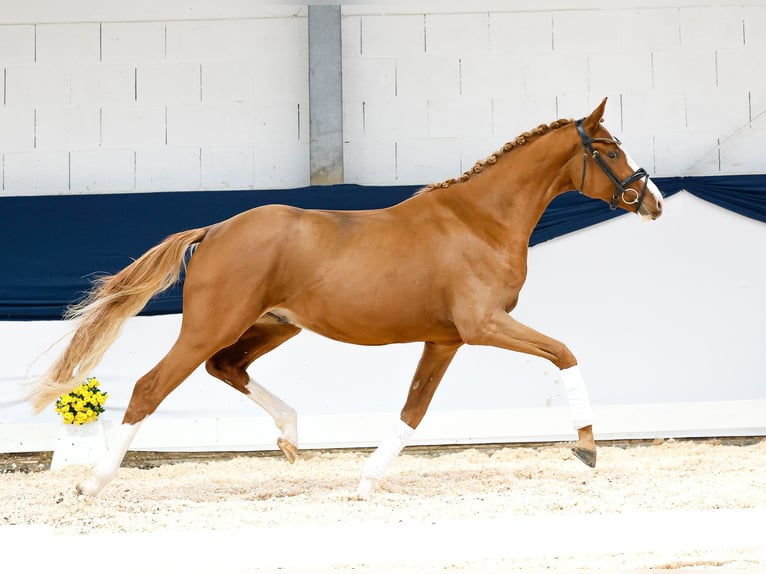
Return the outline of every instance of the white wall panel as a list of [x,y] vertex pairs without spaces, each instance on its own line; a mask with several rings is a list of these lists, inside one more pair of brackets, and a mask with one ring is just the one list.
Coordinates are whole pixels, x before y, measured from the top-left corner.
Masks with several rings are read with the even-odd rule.
[[744,45],[744,15],[742,7],[732,6],[701,6],[682,8],[680,12],[680,34],[681,44],[686,47],[696,46],[702,48],[713,46],[720,48],[727,48]]
[[99,148],[101,136],[101,111],[96,107],[43,106],[35,109],[35,148],[42,150],[78,150]]
[[498,12],[489,14],[489,42],[491,51],[509,52],[519,54],[546,52],[553,49],[553,16],[552,12]]
[[134,67],[126,64],[95,64],[91,65],[73,67],[70,75],[71,91],[70,103],[74,106],[89,105],[102,106],[116,104],[125,104],[135,101],[136,88]]
[[353,145],[345,144],[344,149],[344,176],[346,180],[366,185],[384,185],[397,180],[396,163],[396,144],[389,141],[372,141],[366,140]]
[[143,64],[138,67],[136,83],[137,101],[144,104],[183,104],[200,103],[202,94],[201,87],[201,64],[191,62],[167,63],[159,63]]
[[343,63],[343,97],[349,99],[382,98],[397,96],[397,85],[398,73],[396,60],[389,58],[344,58]]
[[36,195],[55,195],[67,193],[69,189],[69,154],[65,151],[36,151],[7,153],[4,156],[4,193],[11,195],[23,194]]
[[227,62],[207,62],[202,65],[202,91],[201,100],[204,104],[239,103],[251,101],[254,95],[255,79],[255,70],[252,62],[238,61],[229,61]]
[[462,172],[460,142],[456,140],[449,141],[430,139],[428,140],[409,140],[400,142],[397,147],[397,174],[399,183],[410,185],[423,185],[459,176]]
[[492,100],[486,97],[464,97],[440,98],[433,98],[428,100],[428,133],[430,138],[468,138],[485,137],[492,133]]
[[45,64],[94,63],[100,61],[100,25],[96,23],[70,23],[68,24],[37,24],[36,29],[36,62]]
[[426,16],[425,23],[426,28],[425,37],[426,52],[430,54],[447,54],[459,56],[466,55],[476,52],[486,52],[489,47],[489,13],[469,13],[467,14],[430,14]]
[[137,149],[158,148],[165,145],[166,135],[166,107],[157,105],[145,105],[133,104],[125,106],[106,107],[102,109],[102,146],[108,148],[130,148]]
[[31,25],[2,25],[0,28],[0,66],[11,64],[28,63],[33,63],[35,56],[35,27]]
[[420,55],[425,51],[425,15],[386,15],[361,18],[361,54],[367,57],[408,57]]
[[162,60],[165,56],[165,30],[166,24],[162,22],[117,22],[102,24],[101,33],[101,61],[109,63],[120,63],[135,64],[143,62]]
[[[420,55],[409,58],[403,58],[396,60],[396,95],[403,97],[420,97],[424,99],[430,95],[437,93],[446,96],[456,96],[462,93],[469,94],[466,84],[466,64],[464,58],[462,65],[462,79],[460,58],[449,56],[427,55]],[[351,87],[359,94],[363,98],[362,86]],[[350,59],[345,59],[344,64],[344,83],[346,75],[346,64]],[[346,97],[345,82],[344,84],[344,97]],[[480,94],[486,94],[484,89]]]
[[309,146],[308,141],[285,143],[258,143],[253,146],[254,168],[254,187],[267,189],[280,188],[301,187],[309,185],[310,180],[309,165]]
[[35,123],[34,110],[26,108],[21,108],[13,106],[0,107],[0,151],[25,151],[33,149],[35,142]]
[[69,70],[65,67],[37,64],[26,66],[10,66],[6,69],[5,78],[5,103],[10,106],[14,105],[31,107],[39,105],[54,104],[70,104],[70,89]]
[[127,192],[135,189],[135,153],[131,150],[96,149],[85,151],[71,151],[71,176],[70,191],[76,193],[82,193]]
[[201,184],[204,189],[248,189],[253,186],[254,174],[254,161],[252,146],[223,146],[221,147],[203,147],[201,165]]
[[154,190],[167,191],[188,191],[200,189],[201,163],[201,152],[199,147],[164,147],[151,150],[140,150],[136,152],[136,191],[150,191]]

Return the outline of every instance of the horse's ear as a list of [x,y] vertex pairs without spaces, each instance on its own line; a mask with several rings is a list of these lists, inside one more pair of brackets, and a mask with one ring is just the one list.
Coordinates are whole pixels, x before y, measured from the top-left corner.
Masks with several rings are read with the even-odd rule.
[[600,104],[584,121],[584,126],[589,134],[595,133],[598,126],[603,117],[607,100],[606,96]]

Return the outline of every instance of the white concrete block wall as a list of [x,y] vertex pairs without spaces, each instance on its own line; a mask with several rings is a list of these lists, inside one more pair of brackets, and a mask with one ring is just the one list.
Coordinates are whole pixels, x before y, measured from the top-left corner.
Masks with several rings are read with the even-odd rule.
[[78,0],[65,15],[48,1],[0,15],[0,193],[4,195],[126,192],[131,191],[272,188],[303,186],[309,183],[308,142],[308,59],[306,7],[223,6],[215,10],[171,0],[149,12],[124,5],[95,6],[87,0]]
[[[447,3],[444,9],[418,12],[417,6],[392,8],[343,5],[345,171],[348,182],[372,184],[422,184],[452,177],[523,131],[561,117],[580,117],[592,110],[605,95],[609,97],[606,126],[623,141],[635,160],[657,176],[759,173],[766,171],[766,155],[747,150],[763,148],[766,121],[759,121],[766,109],[766,76],[760,71],[766,54],[766,7],[755,2],[704,6],[682,1],[673,6],[658,2],[587,3],[575,10],[562,2],[528,2],[515,3],[512,10],[497,3],[478,3],[469,10]],[[421,152],[423,160],[401,155]],[[443,158],[436,157],[438,150],[446,150]],[[419,115],[425,109],[426,127]],[[363,160],[363,168],[351,163]]]
[[[735,3],[655,2],[585,2],[575,10],[567,2],[525,0],[512,5],[482,0],[467,8],[451,1],[419,10],[417,5],[342,5],[345,181],[366,184],[419,184],[455,176],[521,132],[560,117],[581,117],[608,95],[607,125],[625,144],[637,161],[658,176],[765,172],[766,156],[749,151],[761,147],[766,107],[766,77],[761,70],[766,47],[766,6],[754,0]],[[2,76],[0,118],[1,194],[289,187],[309,184],[308,44],[306,6],[192,6],[173,0],[141,12],[126,4],[104,6],[78,0],[63,12],[53,1],[15,8],[0,21],[0,72]],[[116,165],[112,182],[108,170],[83,165],[89,156]],[[158,169],[161,162],[175,158],[182,164]],[[23,173],[39,166],[44,172]]]

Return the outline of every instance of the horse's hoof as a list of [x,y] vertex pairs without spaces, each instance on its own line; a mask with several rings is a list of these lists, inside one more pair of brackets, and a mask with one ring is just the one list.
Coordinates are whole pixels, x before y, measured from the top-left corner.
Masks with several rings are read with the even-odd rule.
[[575,457],[586,465],[591,468],[595,468],[596,466],[597,455],[596,450],[575,446],[571,450]]
[[289,462],[292,464],[296,461],[298,454],[298,447],[288,440],[284,438],[278,438],[277,444],[280,449]]
[[362,477],[359,484],[354,497],[353,498],[357,500],[368,500],[371,498],[372,494],[377,487],[378,480],[368,477]]

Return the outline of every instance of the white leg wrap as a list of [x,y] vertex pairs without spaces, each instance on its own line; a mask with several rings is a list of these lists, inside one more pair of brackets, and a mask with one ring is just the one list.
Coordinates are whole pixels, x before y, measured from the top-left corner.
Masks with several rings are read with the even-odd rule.
[[562,380],[569,404],[574,428],[579,429],[591,425],[593,417],[592,410],[586,387],[578,365],[560,371]]
[[78,485],[78,492],[90,496],[96,496],[116,474],[120,467],[122,461],[141,423],[141,422],[134,424],[122,424],[108,437],[109,441],[108,450],[104,459],[99,462],[94,469],[89,479],[81,485]]
[[409,441],[415,431],[400,419],[388,432],[378,447],[368,459],[363,469],[360,483],[357,493],[360,497],[367,498],[385,473],[393,461]]
[[297,413],[292,407],[288,405],[278,397],[257,383],[254,379],[250,378],[246,388],[249,394],[249,398],[264,409],[274,420],[275,425],[281,430],[281,437],[286,439],[296,446],[298,445]]

